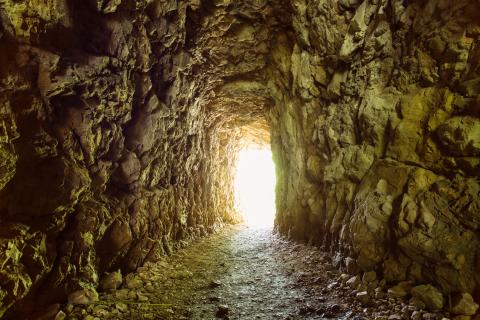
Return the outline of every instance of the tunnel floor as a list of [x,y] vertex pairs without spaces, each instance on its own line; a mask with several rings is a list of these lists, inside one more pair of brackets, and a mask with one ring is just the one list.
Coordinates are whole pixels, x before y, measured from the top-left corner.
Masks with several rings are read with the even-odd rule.
[[262,229],[243,226],[234,226],[210,237],[198,241],[162,261],[142,267],[137,272],[126,277],[122,288],[112,293],[100,294],[100,302],[86,306],[75,306],[68,319],[214,319],[218,318],[229,319],[372,319],[384,315],[386,320],[389,315],[400,311],[401,305],[392,305],[393,300],[381,300],[365,308],[353,298],[351,290],[339,281],[340,274],[317,248],[288,241],[277,236],[269,229]]

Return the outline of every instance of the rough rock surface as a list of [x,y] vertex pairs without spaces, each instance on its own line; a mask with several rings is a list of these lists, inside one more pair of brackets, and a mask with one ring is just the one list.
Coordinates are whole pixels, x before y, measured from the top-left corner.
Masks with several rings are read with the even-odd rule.
[[17,316],[31,312],[33,307],[64,300],[69,293],[96,288],[103,274],[120,268],[125,272],[133,270],[148,261],[154,261],[194,238],[214,232],[226,223],[238,222],[239,218],[234,210],[231,173],[243,124],[263,132],[267,126],[263,110],[269,101],[257,71],[265,67],[266,43],[271,25],[266,19],[272,9],[262,2],[240,3],[201,1],[137,1],[1,0],[0,9],[0,317],[8,310]]
[[231,172],[242,134],[265,141],[267,125],[271,130],[271,142],[277,168],[277,228],[282,234],[324,246],[335,257],[336,265],[358,271],[375,271],[389,282],[410,281],[415,285],[431,282],[445,294],[480,291],[480,236],[480,2],[467,0],[286,0],[282,1],[150,0],[24,0],[0,0],[0,315],[30,313],[34,307],[65,300],[69,293],[96,288],[105,272],[133,270],[148,261],[155,261],[192,239],[213,232],[226,223],[239,221],[234,209]]
[[480,283],[478,270],[480,253],[479,221],[480,217],[480,159],[478,151],[480,140],[480,41],[480,3],[476,1],[378,1],[294,0],[292,4],[292,30],[278,35],[272,49],[272,65],[269,84],[276,106],[270,110],[272,129],[272,145],[278,173],[276,226],[283,234],[322,245],[338,257],[338,265],[350,268],[352,258],[362,271],[377,270],[388,282],[411,281],[415,284],[432,283],[445,293],[478,291]]

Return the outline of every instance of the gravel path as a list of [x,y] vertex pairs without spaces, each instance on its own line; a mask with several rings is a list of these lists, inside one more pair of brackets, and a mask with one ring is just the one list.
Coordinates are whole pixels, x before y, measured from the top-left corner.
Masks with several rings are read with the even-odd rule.
[[[85,306],[68,306],[66,312],[70,319],[208,319],[278,319],[282,320],[311,319],[390,319],[403,319],[410,316],[414,309],[393,299],[381,299],[361,304],[355,297],[356,292],[351,289],[339,279],[348,277],[333,268],[328,259],[315,247],[287,241],[275,235],[268,229],[256,229],[243,226],[236,226],[194,243],[162,261],[139,268],[136,273],[125,276],[122,288],[114,292],[101,294],[99,302]],[[431,319],[440,318],[432,314]]]

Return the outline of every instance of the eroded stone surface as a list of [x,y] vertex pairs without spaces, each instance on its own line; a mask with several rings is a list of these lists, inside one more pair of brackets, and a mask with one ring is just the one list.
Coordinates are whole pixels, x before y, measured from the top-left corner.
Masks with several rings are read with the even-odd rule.
[[479,1],[294,0],[276,1],[141,0],[89,1],[46,0],[4,1],[0,3],[0,295],[0,313],[29,313],[38,305],[52,304],[79,290],[94,290],[105,272],[134,270],[148,261],[155,261],[195,238],[211,233],[226,223],[239,221],[233,205],[231,171],[242,134],[264,142],[269,140],[266,130],[270,126],[272,147],[277,167],[277,228],[282,234],[324,246],[336,258],[336,266],[357,273],[374,270],[392,285],[404,280],[416,285],[431,282],[445,294],[474,293],[479,287],[480,132]]
[[[273,46],[270,88],[276,105],[269,113],[272,120],[272,146],[279,174],[277,192],[277,228],[293,238],[318,243],[334,253],[340,253],[339,265],[352,271],[352,258],[362,271],[379,270],[391,284],[407,280],[415,284],[432,283],[445,293],[472,292],[478,289],[478,212],[480,197],[478,143],[479,104],[477,88],[479,52],[479,4],[471,1],[294,1],[292,16],[294,32],[290,37],[279,35]],[[285,83],[291,83],[286,93]]]
[[0,3],[1,28],[0,62],[0,248],[0,316],[10,309],[10,315],[21,316],[42,305],[65,300],[68,294],[81,290],[94,290],[105,272],[134,270],[148,261],[155,261],[193,239],[213,232],[227,223],[236,223],[240,219],[234,210],[231,174],[243,124],[258,129],[260,139],[268,139],[264,109],[269,102],[266,88],[258,71],[265,67],[269,31],[275,22],[266,19],[273,9],[262,2],[240,3],[196,1],[59,1],[6,1]]

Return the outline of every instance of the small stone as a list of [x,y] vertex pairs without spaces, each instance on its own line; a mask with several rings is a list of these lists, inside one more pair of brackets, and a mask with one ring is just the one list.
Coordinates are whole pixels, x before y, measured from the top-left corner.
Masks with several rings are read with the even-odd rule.
[[374,291],[378,286],[378,280],[373,280],[375,281],[369,282],[367,284],[368,289],[369,287],[369,291]]
[[121,289],[116,291],[115,292],[115,297],[120,300],[128,300],[129,298],[129,292],[131,292],[127,289]]
[[341,274],[340,279],[339,277],[339,282],[340,282],[344,284],[350,279],[350,275],[346,274]]
[[98,301],[98,293],[93,289],[82,289],[69,294],[68,299],[68,303],[73,304],[87,304]]
[[229,311],[229,307],[226,305],[219,305],[216,313],[216,317],[218,318],[222,318],[227,319],[228,317]]
[[128,311],[128,306],[124,303],[120,302],[116,302],[118,303],[115,303],[115,308],[121,312],[125,312]]
[[140,279],[136,277],[128,275],[125,280],[126,284],[126,287],[129,289],[137,289],[143,287],[143,281]]
[[137,300],[141,302],[145,302],[149,300],[150,299],[146,296],[141,294],[142,293],[137,293]]
[[67,312],[65,313],[69,313],[68,314],[72,312],[74,307],[74,305],[72,304],[67,304],[64,308],[63,310]]
[[408,295],[412,287],[411,282],[407,281],[404,281],[399,283],[395,286],[387,290],[389,296],[395,298],[402,298]]
[[356,290],[360,292],[361,291],[369,291],[368,288],[368,287],[365,283],[361,282],[360,283],[356,288]]
[[468,293],[459,293],[461,294],[457,294],[452,297],[452,307],[450,311],[455,314],[458,315],[474,315],[478,309],[479,305],[475,303],[472,296]]
[[388,318],[388,320],[402,320],[402,316],[397,314],[392,314],[394,315],[390,315]]
[[350,288],[355,289],[356,289],[361,282],[360,277],[358,276],[353,276],[355,277],[351,277],[346,283]]
[[425,313],[422,315],[422,319],[427,320],[436,320],[437,318],[435,314],[431,313]]
[[333,281],[335,282],[330,283],[327,287],[327,289],[331,290],[335,288],[339,287],[339,282]]
[[385,297],[385,293],[381,291],[375,291],[375,299],[383,299]]
[[411,292],[412,296],[419,299],[423,301],[428,309],[433,310],[439,310],[443,308],[444,302],[443,296],[441,292],[432,285],[420,285],[412,288]]
[[422,319],[422,315],[421,312],[417,311],[413,311],[415,312],[412,312],[411,316],[411,320],[418,320]]
[[108,316],[109,312],[103,308],[105,307],[101,305],[100,306],[96,306],[92,311],[96,316],[103,317]]
[[129,300],[133,300],[137,299],[137,292],[133,290],[129,291],[128,294],[127,299]]
[[64,320],[66,318],[66,314],[62,311],[60,310],[56,315],[54,319],[55,320]]
[[155,287],[151,284],[147,284],[149,285],[145,286],[145,290],[151,293],[155,292],[156,291]]
[[369,295],[367,291],[361,291],[363,292],[358,292],[356,295],[357,300],[358,300],[364,305],[368,304],[370,301],[371,300]]

